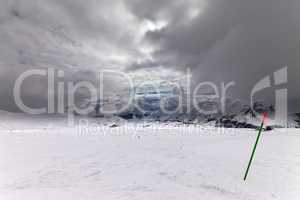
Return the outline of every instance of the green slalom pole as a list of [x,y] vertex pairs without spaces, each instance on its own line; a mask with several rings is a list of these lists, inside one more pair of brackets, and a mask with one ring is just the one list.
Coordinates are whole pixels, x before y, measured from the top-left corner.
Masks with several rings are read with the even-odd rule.
[[256,141],[253,149],[252,152],[247,168],[246,172],[244,176],[244,181],[246,181],[249,170],[253,159],[255,154],[256,148],[260,138],[262,130],[263,130],[263,126],[266,118],[267,117],[267,113],[263,113],[263,120],[260,127],[257,138],[256,137]]

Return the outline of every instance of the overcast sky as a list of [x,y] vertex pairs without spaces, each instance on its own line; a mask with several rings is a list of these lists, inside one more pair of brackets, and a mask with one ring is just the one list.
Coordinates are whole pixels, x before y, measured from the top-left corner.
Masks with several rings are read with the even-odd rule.
[[[290,108],[300,109],[299,77],[300,73],[300,0],[294,0],[182,0],[114,0],[0,0],[0,109],[16,111],[12,96],[12,90],[14,82],[21,73],[29,69],[53,68],[65,70],[65,79],[74,81],[89,80],[96,82],[95,71],[103,69],[110,69],[122,71],[129,73],[148,73],[159,70],[164,77],[167,73],[172,74],[185,73],[187,68],[191,68],[194,83],[203,81],[222,82],[236,81],[236,85],[231,91],[234,96],[247,99],[254,84],[262,78],[283,67],[288,66],[288,82]],[[24,86],[23,91],[24,98],[32,105],[39,106],[45,104],[47,83],[41,77],[27,82]],[[111,87],[119,85],[111,83]]]

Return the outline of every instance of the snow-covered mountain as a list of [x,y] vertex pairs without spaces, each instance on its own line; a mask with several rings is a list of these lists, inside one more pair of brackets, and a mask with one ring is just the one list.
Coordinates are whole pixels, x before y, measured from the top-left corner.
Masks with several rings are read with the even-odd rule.
[[[174,122],[191,123],[204,124],[208,123],[213,124],[218,127],[235,128],[253,128],[255,129],[259,127],[262,119],[262,113],[267,112],[269,117],[268,122],[269,126],[266,128],[271,129],[275,127],[280,127],[273,119],[275,111],[273,105],[268,105],[261,101],[255,102],[252,108],[247,104],[240,100],[236,99],[226,99],[225,113],[222,113],[220,104],[218,99],[213,99],[205,98],[200,101],[198,107],[200,110],[192,107],[189,112],[185,104],[177,109],[180,104],[181,103],[177,97],[173,95],[160,97],[159,95],[149,95],[147,96],[141,96],[134,101],[125,111],[115,113],[114,115],[127,120],[139,120],[167,122]],[[93,104],[95,110],[99,110],[101,106],[109,105],[112,107],[122,107],[122,102],[115,99],[106,99]],[[298,127],[298,123],[300,122],[300,115],[295,114],[290,117],[288,127]],[[91,113],[91,116],[104,117],[106,116],[100,112]],[[212,110],[217,110],[217,112],[210,114],[204,111],[210,111]]]
[[292,128],[300,128],[300,113],[294,113],[289,115],[288,126]]

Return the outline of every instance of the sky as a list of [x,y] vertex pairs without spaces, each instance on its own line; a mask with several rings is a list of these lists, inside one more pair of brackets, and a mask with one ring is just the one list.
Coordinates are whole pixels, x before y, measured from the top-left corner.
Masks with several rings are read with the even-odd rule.
[[[249,99],[251,88],[261,79],[286,66],[288,67],[288,95],[289,107],[292,112],[300,111],[300,94],[298,89],[300,70],[300,0],[253,0],[249,1],[237,0],[121,0],[116,1],[102,0],[0,0],[0,109],[11,111],[18,111],[13,100],[13,89],[16,79],[25,71],[31,69],[45,69],[52,68],[65,71],[65,76],[59,80],[77,82],[85,80],[97,83],[97,71],[102,70],[113,70],[141,76],[160,73],[162,79],[169,77],[179,77],[185,74],[188,68],[191,72],[193,84],[206,81],[210,81],[216,84],[233,81],[237,84],[229,91],[234,98]],[[22,95],[26,103],[35,107],[45,105],[47,98],[47,83],[44,77],[34,77],[24,83],[22,90]],[[123,89],[118,78],[107,76],[109,90],[116,92]],[[274,98],[272,91],[267,91],[261,95],[264,100],[272,102]],[[85,96],[83,92],[78,95]]]

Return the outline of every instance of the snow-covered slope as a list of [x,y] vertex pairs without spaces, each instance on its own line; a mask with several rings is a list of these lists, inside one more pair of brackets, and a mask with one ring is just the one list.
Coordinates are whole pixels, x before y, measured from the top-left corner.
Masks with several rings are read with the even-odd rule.
[[[84,199],[127,200],[138,199],[151,200],[155,199],[174,200],[190,199],[235,200],[278,199],[295,200],[299,199],[300,191],[299,151],[300,135],[298,129],[278,130],[264,133],[259,144],[253,164],[246,182],[242,180],[245,170],[256,135],[256,131],[244,129],[219,129],[201,126],[172,124],[167,125],[149,123],[150,126],[144,126],[136,130],[132,124],[125,124],[121,127],[109,127],[97,130],[92,133],[79,134],[76,127],[69,128],[61,124],[55,123],[52,130],[40,130],[36,132],[0,132],[0,199],[10,200],[71,199],[75,200]],[[26,123],[34,127],[40,122],[36,120]]]

